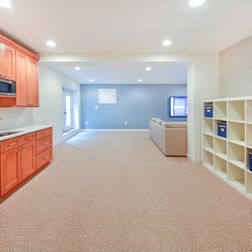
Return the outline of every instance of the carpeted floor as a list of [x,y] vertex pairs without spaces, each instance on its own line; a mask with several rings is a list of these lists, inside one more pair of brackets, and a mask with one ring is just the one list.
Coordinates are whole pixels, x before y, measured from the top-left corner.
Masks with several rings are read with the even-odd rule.
[[157,252],[170,251],[252,251],[252,202],[244,197],[199,165],[192,164],[184,158],[166,158],[150,140],[147,133],[82,133],[55,149],[55,162],[0,205],[0,252],[61,251],[123,252],[130,251]]

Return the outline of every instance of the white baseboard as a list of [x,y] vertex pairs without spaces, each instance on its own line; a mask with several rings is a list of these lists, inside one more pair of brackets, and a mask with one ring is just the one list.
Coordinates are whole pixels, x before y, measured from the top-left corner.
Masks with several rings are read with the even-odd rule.
[[81,131],[86,132],[149,132],[149,129],[81,129]]
[[199,158],[192,157],[188,152],[187,157],[192,163],[197,163],[197,164],[202,162],[202,160],[203,159]]
[[66,141],[76,135],[82,131],[81,129],[74,129],[76,130],[72,130],[63,134],[63,141]]

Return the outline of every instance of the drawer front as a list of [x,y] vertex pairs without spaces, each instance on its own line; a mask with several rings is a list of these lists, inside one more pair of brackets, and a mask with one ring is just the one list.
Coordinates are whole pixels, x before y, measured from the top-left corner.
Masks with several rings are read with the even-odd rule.
[[39,139],[43,138],[44,137],[52,135],[52,128],[47,128],[49,129],[45,129],[37,132],[36,134],[36,138]]
[[37,155],[37,169],[41,168],[42,167],[46,164],[50,162],[52,159],[52,150],[51,148]]
[[52,137],[50,136],[46,136],[48,137],[45,137],[41,139],[37,140],[37,146],[36,144],[37,150],[37,154],[38,154],[52,147]]
[[19,143],[20,138],[13,138],[2,142],[1,145],[1,152],[5,152],[13,149],[17,147],[18,147],[20,142]]
[[23,135],[25,136],[20,137],[20,141],[21,145],[23,145],[33,141],[35,141],[35,133],[30,133],[32,134]]

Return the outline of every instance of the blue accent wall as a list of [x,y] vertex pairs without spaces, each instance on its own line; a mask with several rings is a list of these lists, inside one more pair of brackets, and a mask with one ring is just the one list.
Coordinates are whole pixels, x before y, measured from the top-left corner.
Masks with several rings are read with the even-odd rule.
[[[87,85],[83,84],[81,87],[81,128],[86,129],[147,129],[151,118],[154,117],[158,117],[167,120],[180,120],[178,119],[173,119],[169,118],[169,96],[187,96],[187,84],[168,84],[170,85],[158,84],[153,85],[147,84],[138,84],[134,85],[128,84],[129,85],[121,84],[118,85],[114,84],[97,84]],[[98,104],[98,88],[116,88],[117,92],[117,104]],[[123,123],[127,120],[127,124]],[[86,124],[87,120],[89,124]]]

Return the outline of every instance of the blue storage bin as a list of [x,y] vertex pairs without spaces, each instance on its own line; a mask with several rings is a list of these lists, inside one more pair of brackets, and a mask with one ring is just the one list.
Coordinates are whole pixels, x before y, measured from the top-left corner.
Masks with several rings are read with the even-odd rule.
[[226,138],[227,136],[227,124],[222,122],[218,122],[217,124],[218,126],[217,135],[221,137]]
[[209,117],[212,118],[213,116],[213,106],[211,105],[205,105],[204,109],[204,113],[205,117]]
[[252,173],[252,152],[249,152],[249,169]]

